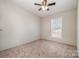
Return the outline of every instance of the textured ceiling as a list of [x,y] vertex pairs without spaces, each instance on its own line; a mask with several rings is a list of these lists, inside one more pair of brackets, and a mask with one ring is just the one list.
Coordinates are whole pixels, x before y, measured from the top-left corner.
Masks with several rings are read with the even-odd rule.
[[53,6],[48,7],[50,8],[50,11],[39,11],[37,10],[41,7],[39,6],[35,6],[34,3],[40,3],[40,0],[12,0],[13,2],[20,6],[24,8],[37,15],[41,17],[51,15],[55,13],[59,13],[60,12],[65,11],[76,8],[77,6],[77,0],[48,0],[49,3],[54,2],[56,2],[56,4],[57,5]]

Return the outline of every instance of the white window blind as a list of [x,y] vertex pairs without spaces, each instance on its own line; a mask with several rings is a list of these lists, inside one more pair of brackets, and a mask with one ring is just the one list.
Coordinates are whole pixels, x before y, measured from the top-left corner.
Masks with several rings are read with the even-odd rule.
[[62,17],[60,16],[54,16],[51,20],[51,36],[54,38],[62,38]]

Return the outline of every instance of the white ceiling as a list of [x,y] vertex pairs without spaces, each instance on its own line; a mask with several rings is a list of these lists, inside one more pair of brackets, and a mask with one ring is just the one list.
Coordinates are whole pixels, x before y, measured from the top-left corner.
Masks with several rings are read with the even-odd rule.
[[37,10],[41,7],[39,6],[35,6],[34,3],[40,3],[40,0],[12,0],[13,2],[26,9],[30,11],[31,12],[32,12],[37,15],[41,17],[51,15],[55,13],[59,13],[60,12],[65,11],[76,8],[77,6],[77,0],[48,0],[49,3],[54,2],[56,2],[56,4],[57,5],[53,6],[48,7],[50,8],[50,11],[39,11]]

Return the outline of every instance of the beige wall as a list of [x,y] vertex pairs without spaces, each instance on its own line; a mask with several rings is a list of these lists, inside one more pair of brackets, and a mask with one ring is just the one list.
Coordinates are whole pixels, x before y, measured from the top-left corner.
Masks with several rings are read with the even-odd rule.
[[10,3],[6,1],[4,3],[4,0],[1,0],[0,3],[0,29],[4,30],[2,31],[0,31],[0,51],[3,50],[14,47],[18,45],[25,44],[25,43],[40,39],[40,18],[37,16],[31,13],[26,10],[25,10],[22,8],[12,4],[13,3]]
[[78,0],[78,4],[77,15],[77,19],[78,17],[77,22],[77,42],[78,54],[79,57],[79,0]]
[[62,16],[63,22],[63,38],[61,39],[55,39],[51,37],[51,27],[50,29],[51,24],[51,20],[53,16],[53,15],[51,16],[45,17],[41,19],[41,39],[53,40],[56,41],[68,44],[72,45],[76,45],[76,38],[77,40],[76,35],[77,37],[76,32],[77,28],[76,30],[77,17],[77,13],[76,9],[74,9],[69,11],[68,11],[56,14],[55,15],[58,16]]

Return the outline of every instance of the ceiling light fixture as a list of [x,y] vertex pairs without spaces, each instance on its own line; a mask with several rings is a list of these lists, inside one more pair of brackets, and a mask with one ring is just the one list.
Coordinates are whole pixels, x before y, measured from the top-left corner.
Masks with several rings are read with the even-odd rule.
[[44,11],[48,9],[48,7],[46,6],[42,6],[42,10]]
[[47,7],[50,6],[52,6],[56,4],[55,2],[51,3],[48,4],[48,0],[40,0],[41,2],[41,4],[37,3],[33,4],[36,5],[40,6],[42,7],[37,10],[39,11],[43,10],[43,11],[47,10],[47,11],[51,10]]
[[41,0],[42,5],[42,9],[43,11],[47,10],[48,6],[47,5],[47,0]]

